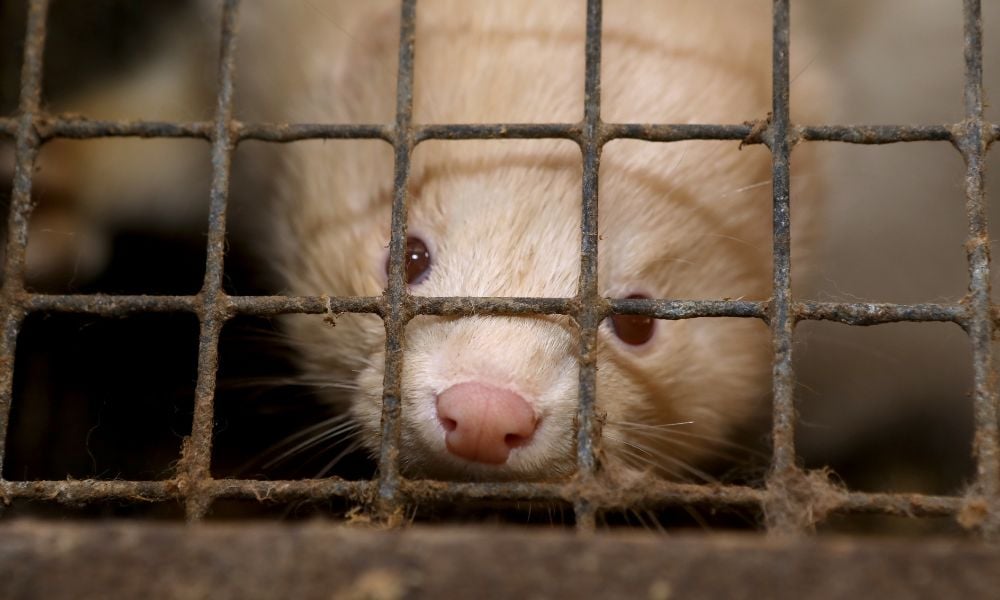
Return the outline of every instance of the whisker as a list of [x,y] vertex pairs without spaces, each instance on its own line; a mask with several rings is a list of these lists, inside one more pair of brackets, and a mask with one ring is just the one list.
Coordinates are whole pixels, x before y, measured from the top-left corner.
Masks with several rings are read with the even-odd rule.
[[726,193],[720,195],[717,199],[723,199],[731,195],[740,193],[748,191],[754,189],[766,186],[771,184],[771,179],[759,181],[748,185],[746,185]]
[[362,447],[362,443],[360,439],[355,439],[320,470],[317,475],[317,478],[321,478],[326,477],[330,470],[340,462],[345,457]]
[[690,421],[684,421],[660,424],[652,424],[635,422],[619,421],[609,421],[607,424],[637,429],[670,429],[684,425],[690,425],[695,423],[695,421],[688,420]]
[[765,249],[744,239],[734,236],[716,233],[706,233],[702,235],[705,237],[724,239],[738,243],[757,252],[769,252],[771,249]]
[[323,442],[335,438],[340,437],[349,433],[354,433],[360,426],[355,423],[344,423],[330,430],[321,432],[315,436],[306,440],[287,450],[277,457],[269,461],[262,466],[266,469],[270,468],[280,463],[305,450]]
[[296,441],[320,431],[317,436],[303,442],[274,459],[264,464],[263,468],[268,468],[278,462],[289,452],[293,453],[302,446],[308,447],[310,441],[327,434],[331,431],[335,432],[348,430],[356,426],[350,422],[350,415],[346,413],[329,418],[307,427],[284,438],[267,449],[239,470],[243,471],[251,465],[267,456],[296,443]]
[[[634,435],[644,436],[651,441],[656,441],[668,443],[681,447],[700,451],[728,460],[734,460],[739,457],[733,453],[726,453],[722,449],[713,447],[712,445],[700,445],[688,440],[683,440],[677,439],[677,434],[680,433],[682,437],[700,437],[707,438],[710,436],[700,436],[696,434],[684,436],[684,434],[691,434],[691,432],[668,431],[657,428],[636,428],[634,429],[626,429]],[[714,442],[714,438],[710,438],[709,441]],[[741,448],[741,450],[750,450]]]
[[243,377],[222,383],[226,388],[233,389],[260,387],[313,387],[319,389],[334,389],[350,391],[358,391],[361,387],[353,382],[329,380],[318,378],[311,378],[307,376],[276,376],[272,377],[262,376],[251,378]]
[[331,426],[348,420],[352,417],[347,413],[343,413],[331,417],[309,426],[286,437],[268,450],[275,450],[296,440],[320,429]]
[[665,461],[675,465],[684,471],[694,476],[707,483],[718,483],[717,479],[705,472],[684,461],[658,450],[637,442],[628,440],[621,440],[621,442],[641,452],[647,453],[650,457]]
[[665,440],[669,441],[673,436],[702,440],[709,442],[716,446],[720,446],[746,453],[758,458],[768,458],[768,455],[754,448],[728,440],[722,437],[705,434],[675,427],[684,424],[693,424],[693,421],[658,425],[653,425],[642,423],[608,421],[607,425],[619,428],[624,432],[631,432],[647,436],[652,439]]
[[648,509],[627,509],[622,513],[626,520],[626,525],[628,522],[628,515],[632,514],[643,529],[649,532],[656,532],[665,535],[669,533],[663,526],[653,511]]
[[679,448],[691,450],[704,453],[726,461],[736,462],[739,458],[736,454],[719,449],[710,447],[687,440],[683,440],[666,436],[659,436],[651,439],[665,443]]
[[[681,470],[666,466],[656,459],[666,457],[658,457],[652,453],[644,449],[635,448],[627,453],[638,462],[638,466],[642,466],[666,473],[673,479],[684,482],[689,482],[696,481],[696,478],[684,472],[684,463],[675,459],[668,461],[677,465]],[[635,445],[628,444],[630,447]]]
[[623,446],[616,449],[616,452],[623,458],[627,465],[635,468],[644,470],[650,468],[661,471],[673,478],[680,481],[688,481],[691,479],[683,475],[680,472],[665,465],[655,462],[649,454],[644,452],[634,444],[622,439],[617,439],[611,436],[605,436],[609,439],[619,442]]
[[627,513],[628,512],[633,514],[643,530],[650,531],[651,529],[645,521],[640,511],[635,509],[628,509]]
[[710,525],[695,507],[687,505],[682,506],[685,511],[703,531],[709,531],[712,529]]
[[690,266],[698,266],[698,263],[691,260],[677,257],[671,257],[662,257],[660,260],[663,262],[674,262],[684,264]]
[[647,509],[645,512],[647,516],[652,522],[659,534],[667,535],[668,533],[667,529],[663,526],[659,519],[656,515],[654,511]]

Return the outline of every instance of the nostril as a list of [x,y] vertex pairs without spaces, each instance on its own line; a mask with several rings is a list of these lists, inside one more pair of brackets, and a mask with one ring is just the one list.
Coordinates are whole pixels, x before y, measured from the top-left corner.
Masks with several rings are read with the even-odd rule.
[[511,449],[527,445],[531,440],[532,435],[526,436],[510,433],[505,436],[504,439],[505,444]]
[[458,423],[453,419],[439,416],[439,420],[446,432],[451,432],[457,429]]

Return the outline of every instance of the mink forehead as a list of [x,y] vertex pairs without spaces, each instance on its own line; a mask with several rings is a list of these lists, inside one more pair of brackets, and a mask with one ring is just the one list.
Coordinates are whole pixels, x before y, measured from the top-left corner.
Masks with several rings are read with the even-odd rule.
[[579,268],[581,186],[582,176],[580,162],[569,145],[570,151],[545,152],[546,148],[507,144],[504,157],[489,154],[495,146],[477,144],[458,155],[465,157],[441,163],[434,162],[418,172],[411,194],[411,208],[408,219],[410,235],[424,238],[433,248],[432,271],[426,285],[415,288],[415,293],[490,295],[572,295]]

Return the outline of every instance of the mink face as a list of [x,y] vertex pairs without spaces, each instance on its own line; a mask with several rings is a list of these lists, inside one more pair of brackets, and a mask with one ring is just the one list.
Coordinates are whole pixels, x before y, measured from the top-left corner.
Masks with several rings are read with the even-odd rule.
[[[408,475],[473,479],[543,479],[571,473],[575,465],[573,430],[578,398],[578,333],[572,319],[563,316],[509,317],[479,315],[459,318],[417,317],[407,325],[404,344],[401,464]],[[580,264],[582,159],[579,147],[559,140],[425,141],[414,150],[410,175],[407,279],[411,295],[573,297],[577,292]],[[604,146],[599,179],[599,292],[608,298],[765,299],[771,286],[769,158],[765,148],[737,148],[738,142],[654,143],[616,140]],[[603,420],[605,460],[616,466],[682,479],[702,476],[698,466],[757,412],[769,393],[770,357],[768,330],[761,322],[736,319],[653,321],[639,317],[607,320],[599,329],[597,409]],[[418,9],[414,109],[416,123],[511,122],[578,122],[583,115],[584,3],[424,1]],[[607,2],[604,11],[602,117],[606,122],[736,123],[765,117],[769,101],[768,3],[734,2],[726,12],[694,2]],[[302,295],[375,296],[385,289],[393,153],[378,141],[319,153],[313,144],[295,144],[274,153],[275,237],[289,292]],[[310,51],[295,73],[284,73],[284,109],[327,122],[393,122],[397,27],[396,2],[380,3],[364,13],[344,13],[337,2],[327,2],[331,14],[345,18],[351,39],[327,42],[320,23],[300,24],[299,42]],[[330,399],[346,402],[369,449],[378,449],[384,358],[384,328],[377,316],[340,315],[334,328],[297,316],[285,321],[306,373],[349,390]],[[798,204],[799,244],[807,241],[813,207]],[[265,3],[248,23],[270,23]],[[266,87],[249,73],[249,89]]]

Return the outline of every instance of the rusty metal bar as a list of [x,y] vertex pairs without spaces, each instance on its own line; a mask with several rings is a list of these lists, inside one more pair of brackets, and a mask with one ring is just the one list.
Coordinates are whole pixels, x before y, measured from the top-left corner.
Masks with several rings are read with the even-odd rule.
[[789,488],[790,480],[799,476],[799,470],[796,464],[795,443],[794,375],[792,365],[792,340],[795,316],[792,311],[790,254],[791,250],[790,156],[789,71],[790,13],[788,0],[773,0],[772,121],[767,135],[772,156],[773,216],[773,285],[770,321],[772,332],[773,366],[772,401],[772,460],[766,483],[778,501],[767,510],[769,531],[794,532],[803,527],[796,515],[797,507]]
[[379,470],[378,506],[383,518],[392,519],[400,507],[398,493],[400,480],[399,455],[402,401],[403,339],[409,316],[405,269],[408,187],[412,152],[414,145],[412,126],[416,0],[402,0],[399,44],[395,135],[394,182],[389,253],[389,269],[383,317],[386,335],[383,386],[381,436],[378,466]]
[[335,316],[341,313],[371,313],[382,315],[384,306],[382,297],[356,297],[334,298],[325,296],[315,297],[299,297],[265,296],[256,297],[242,296],[227,296],[228,310],[231,315],[243,315],[266,316],[285,314],[329,314]]
[[[937,304],[845,303],[804,301],[792,303],[796,320],[826,320],[854,326],[867,326],[898,322],[952,322],[965,326],[968,310],[965,304]],[[23,294],[21,303],[26,313],[53,312],[116,316],[144,313],[197,313],[200,307],[200,296]],[[462,297],[420,297],[410,297],[411,312],[415,315],[460,316],[472,313],[488,315],[525,315],[548,314],[573,315],[577,312],[577,300],[570,298]],[[600,315],[621,314],[644,315],[667,320],[713,317],[753,318],[768,321],[769,301],[718,300],[607,299]],[[302,314],[383,313],[384,300],[380,297],[270,296],[225,296],[226,315],[271,316],[285,314]]]
[[793,308],[796,320],[822,320],[833,321],[855,326],[867,326],[897,322],[954,322],[964,327],[967,316],[967,307],[963,304],[935,304],[931,303],[908,305],[881,303],[840,303],[807,301],[794,303]]
[[234,123],[235,134],[238,141],[249,140],[254,140],[285,143],[313,139],[379,139],[395,144],[396,132],[392,126],[386,125],[289,124],[241,123]]
[[211,122],[196,122],[184,123],[178,122],[90,120],[78,117],[43,117],[36,127],[43,142],[56,138],[79,139],[89,139],[103,137],[177,138],[193,138],[211,141],[215,125]]
[[213,175],[210,196],[206,270],[203,287],[199,295],[202,302],[199,313],[201,325],[193,423],[190,437],[185,441],[182,459],[178,469],[188,480],[188,485],[184,487],[187,519],[200,520],[210,506],[211,498],[201,493],[202,486],[212,478],[210,468],[214,426],[214,400],[218,362],[218,346],[221,330],[227,318],[225,298],[223,288],[226,217],[231,162],[235,144],[231,129],[233,98],[233,78],[237,20],[239,0],[225,0],[222,13],[216,109],[212,139],[212,157]]
[[[595,459],[601,438],[601,424],[595,416],[597,352],[597,329],[603,317],[602,299],[598,287],[598,181],[601,152],[601,126],[600,117],[601,83],[600,79],[602,8],[601,0],[588,0],[586,21],[583,135],[580,143],[583,159],[580,275],[578,289],[580,308],[576,318],[580,333],[578,407],[576,418],[577,432],[577,478],[584,482],[591,481],[599,467]],[[577,527],[584,531],[594,530],[596,511],[590,500],[581,495],[574,498],[574,510]]]
[[0,333],[0,480],[2,477],[13,389],[15,353],[18,334],[25,312],[19,300],[24,288],[25,251],[27,244],[29,219],[32,210],[31,195],[33,170],[41,143],[35,131],[35,123],[40,110],[46,21],[49,5],[48,0],[32,0],[29,5],[20,87],[20,95],[17,119],[14,178],[8,221],[3,286],[0,295],[2,326]]
[[928,141],[946,141],[953,142],[956,138],[956,126],[940,125],[911,125],[907,126],[887,125],[856,125],[852,126],[838,125],[825,125],[823,126],[801,126],[796,128],[801,139],[808,141],[831,141],[865,145]]
[[[760,509],[768,505],[772,491],[735,485],[677,483],[663,480],[650,480],[630,488],[590,486],[586,493],[593,511],[636,510],[654,510],[683,506]],[[0,482],[0,498],[5,502],[20,500],[40,501],[76,506],[114,501],[137,503],[175,502],[184,499],[188,493],[184,479],[159,481],[73,480]],[[445,506],[464,501],[484,500],[573,503],[581,493],[578,482],[555,483],[535,482],[445,482],[426,480],[401,480],[398,492],[402,501],[423,506]],[[205,481],[198,492],[210,499],[239,499],[273,503],[286,503],[344,498],[359,502],[366,500],[376,490],[377,482],[329,478],[280,481],[222,479]],[[966,511],[966,500],[960,497],[906,494],[847,492],[831,486],[823,489],[822,515],[863,513],[907,517],[955,517]]]
[[[210,121],[181,123],[134,120],[94,120],[73,115],[50,115],[38,113],[35,129],[42,142],[57,138],[84,139],[107,137],[150,137],[211,139],[214,124]],[[836,142],[865,145],[936,141],[954,142],[963,136],[963,123],[946,125],[796,125],[789,130],[800,140]],[[382,124],[329,124],[244,122],[233,120],[232,127],[236,141],[255,140],[285,143],[313,139],[381,139],[393,144],[395,138],[395,126]],[[485,139],[535,139],[560,138],[581,142],[584,131],[579,123],[499,123],[495,124],[434,124],[413,126],[414,143],[435,139],[446,140]],[[602,123],[601,143],[617,139],[631,139],[659,142],[702,140],[737,140],[751,144],[764,143],[752,125],[617,123]],[[16,137],[19,122],[16,118],[0,117],[0,137]],[[984,123],[985,137],[989,143],[1000,137],[1000,125]]]
[[171,296],[137,295],[118,296],[105,294],[91,295],[25,294],[23,302],[24,309],[29,313],[36,312],[59,312],[88,314],[106,316],[123,316],[140,313],[167,312],[186,312],[197,313],[200,308],[200,299],[196,296]]
[[1000,445],[995,374],[992,365],[993,323],[990,306],[990,268],[988,216],[983,185],[984,160],[988,142],[985,138],[983,118],[983,62],[981,0],[964,0],[964,26],[965,92],[966,128],[959,145],[966,163],[965,188],[969,236],[966,246],[969,264],[969,320],[967,327],[973,353],[973,403],[976,429],[973,452],[976,459],[976,480],[971,493],[982,496],[986,502],[987,511],[978,525],[981,532],[988,537],[1000,536]]
[[546,139],[559,138],[568,139],[580,142],[584,134],[580,124],[518,124],[472,124],[422,125],[414,128],[415,142],[429,140],[510,139]]
[[[964,326],[968,318],[967,304],[936,304],[848,303],[804,301],[792,303],[796,320],[827,320],[858,327],[897,322],[953,322]],[[20,302],[26,313],[54,312],[117,316],[151,312],[197,313],[200,307],[200,296],[114,295],[103,294],[83,295],[37,294],[23,293]],[[579,305],[575,298],[493,297],[434,297],[414,296],[409,299],[411,313],[417,315],[457,316],[471,314],[499,315],[576,314]],[[606,299],[599,313],[602,318],[612,314],[635,314],[670,320],[711,317],[755,318],[768,321],[769,301],[720,300]],[[322,314],[361,313],[384,314],[384,299],[380,297],[273,296],[224,296],[226,315],[270,316],[284,314]]]
[[692,124],[645,124],[623,123],[607,123],[602,125],[601,132],[601,141],[605,142],[617,139],[630,139],[660,142],[670,142],[696,140],[735,140],[744,141],[749,144],[763,143],[761,139],[754,134],[754,127],[748,124],[736,125]]
[[181,500],[181,494],[176,481],[121,481],[75,480],[68,479],[52,481],[39,480],[29,481],[0,481],[0,498],[5,504],[19,499],[44,501],[77,506],[97,502],[105,502],[109,500],[139,502],[160,502]]
[[[180,479],[159,481],[74,480],[36,481],[7,481],[0,483],[0,498],[5,502],[21,499],[38,500],[76,506],[111,500],[138,503],[171,502],[183,500],[190,494],[186,482]],[[264,502],[290,502],[327,499],[337,497],[359,499],[365,496],[373,483],[366,481],[347,481],[336,478],[327,479],[282,481],[236,480],[231,479],[204,481],[197,492],[208,499],[246,499]]]

